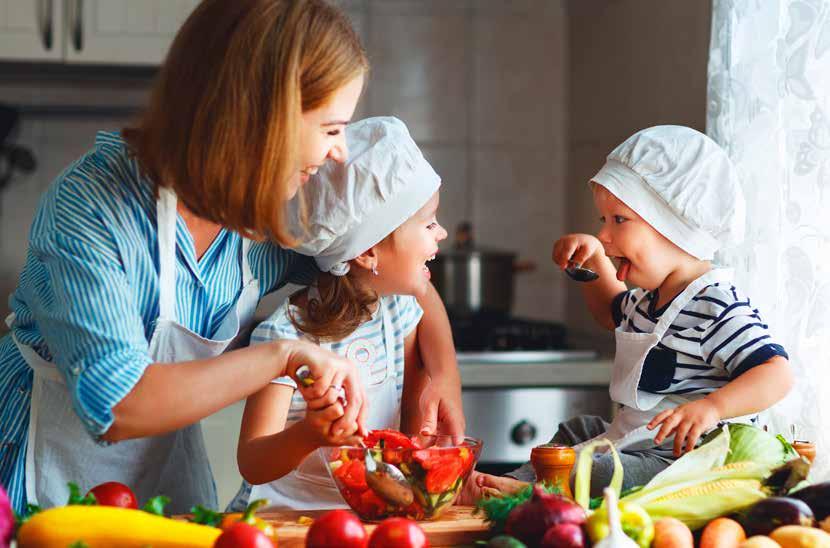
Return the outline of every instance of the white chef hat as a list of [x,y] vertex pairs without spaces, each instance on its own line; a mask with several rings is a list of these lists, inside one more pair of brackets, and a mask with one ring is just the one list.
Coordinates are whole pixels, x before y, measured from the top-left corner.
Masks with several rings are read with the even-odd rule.
[[[349,157],[346,163],[326,162],[305,186],[304,193],[308,211],[304,235],[295,250],[303,254],[314,256],[320,270],[337,275],[345,275],[349,269],[348,261],[355,258],[382,240],[426,204],[441,184],[441,179],[424,157],[401,120],[393,117],[373,117],[346,126],[345,134]],[[294,223],[299,217],[297,204],[295,200],[292,204]]]
[[734,166],[723,149],[707,136],[689,127],[666,125],[645,129],[631,136],[608,155],[606,163],[591,181],[604,187],[639,215],[655,229],[680,248],[701,260],[711,260],[719,248],[738,244],[743,240],[745,221],[745,205],[742,190]]

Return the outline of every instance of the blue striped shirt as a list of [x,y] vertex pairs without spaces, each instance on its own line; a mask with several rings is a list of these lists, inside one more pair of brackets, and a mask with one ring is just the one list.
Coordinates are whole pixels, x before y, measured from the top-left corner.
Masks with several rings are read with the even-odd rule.
[[[64,171],[42,196],[31,228],[27,261],[9,305],[17,316],[13,330],[19,341],[32,347],[62,372],[72,396],[74,409],[94,438],[104,435],[113,422],[112,408],[133,388],[151,361],[147,351],[158,314],[158,255],[156,202],[152,183],[143,175],[118,133],[99,133],[94,148]],[[202,336],[210,338],[234,305],[241,291],[241,237],[223,229],[200,259],[196,257],[194,242],[181,216],[177,220],[176,294],[178,322]],[[8,489],[14,509],[21,511],[25,507],[24,466],[32,375],[9,335],[0,340],[0,482]],[[248,254],[254,276],[260,280],[261,296],[289,282],[308,284],[317,272],[313,260],[270,243],[255,243]]]
[[[404,378],[404,342],[406,337],[415,330],[424,312],[415,297],[409,296],[393,295],[380,298],[379,304],[390,317],[393,330],[394,348],[394,367],[398,401],[400,405]],[[367,377],[369,386],[385,382],[388,360],[385,346],[382,317],[375,311],[371,319],[360,325],[353,333],[341,340],[330,343],[332,351],[342,356],[347,356],[348,347],[355,341],[361,340],[369,342],[375,349],[374,359],[364,366],[369,368]],[[305,338],[304,334],[293,325],[288,314],[290,304],[286,301],[265,321],[254,330],[251,337],[251,344],[259,344],[278,339],[298,339]],[[296,389],[292,396],[286,423],[287,427],[305,417],[306,402]],[[251,485],[244,481],[239,491],[228,506],[228,511],[243,511],[249,502]],[[296,388],[296,382],[289,377],[281,377],[271,382]],[[369,404],[371,413],[372,403],[370,399]]]
[[[682,309],[657,346],[650,351],[645,361],[639,389],[649,392],[663,394],[708,394],[722,387],[741,374],[775,356],[788,357],[784,348],[774,340],[768,326],[763,321],[758,310],[752,307],[750,300],[741,294],[734,285],[716,283],[705,287]],[[612,313],[616,324],[631,332],[651,333],[670,302],[657,309],[658,292],[638,288],[618,294],[612,306]]]

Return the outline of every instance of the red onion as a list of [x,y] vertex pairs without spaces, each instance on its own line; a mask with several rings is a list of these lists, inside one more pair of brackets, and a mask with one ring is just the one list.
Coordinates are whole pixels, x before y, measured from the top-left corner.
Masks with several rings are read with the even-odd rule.
[[555,525],[562,523],[570,523],[581,526],[587,520],[584,510],[572,500],[562,496],[548,493],[539,485],[535,485],[531,499],[513,509],[507,517],[505,529],[506,533],[520,540],[530,546],[538,546],[548,529]]

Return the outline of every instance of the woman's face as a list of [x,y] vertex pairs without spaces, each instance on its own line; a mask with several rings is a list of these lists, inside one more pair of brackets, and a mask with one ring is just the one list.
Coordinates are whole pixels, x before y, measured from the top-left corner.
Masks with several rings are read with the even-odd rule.
[[345,127],[351,120],[363,87],[364,77],[360,75],[336,91],[327,103],[320,107],[303,113],[300,131],[300,161],[297,167],[298,173],[289,186],[289,199],[293,197],[302,185],[308,182],[309,178],[329,159],[342,163],[347,159],[348,153],[345,140]]

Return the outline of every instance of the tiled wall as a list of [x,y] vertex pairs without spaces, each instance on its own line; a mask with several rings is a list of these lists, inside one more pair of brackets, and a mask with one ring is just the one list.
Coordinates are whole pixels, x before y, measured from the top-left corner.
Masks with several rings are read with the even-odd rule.
[[[568,181],[567,188],[568,212],[567,231],[597,233],[599,225],[587,182],[603,164],[608,153],[629,136],[641,129],[660,124],[679,124],[705,131],[706,98],[706,70],[710,32],[711,2],[704,0],[633,0],[619,1],[567,0],[570,43],[568,48],[570,60],[569,81]],[[578,287],[571,283],[567,287],[568,323],[571,328],[595,334],[594,341],[609,341],[609,335],[598,329],[588,313]]]
[[[348,12],[364,42],[372,65],[370,81],[356,116],[395,115],[403,119],[444,181],[440,219],[450,232],[461,220],[472,220],[479,243],[516,251],[522,259],[532,259],[540,265],[536,272],[522,275],[517,279],[515,312],[522,315],[565,320],[563,281],[549,263],[551,240],[564,229],[566,176],[567,48],[565,4],[557,0],[341,0],[340,5]],[[104,78],[92,71],[80,76],[72,74],[42,78],[32,74],[12,77],[7,68],[0,69],[0,101],[30,105],[85,105],[98,111],[59,115],[35,111],[24,119],[18,141],[32,147],[40,164],[34,175],[16,178],[0,197],[0,315],[6,311],[5,296],[12,290],[25,258],[26,235],[38,197],[60,170],[89,147],[96,130],[122,127],[128,116],[117,108],[141,106],[150,78],[140,75],[123,78],[109,70]]]

